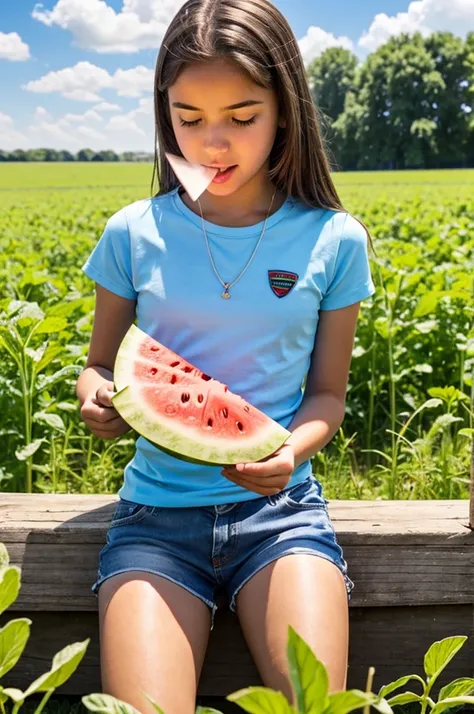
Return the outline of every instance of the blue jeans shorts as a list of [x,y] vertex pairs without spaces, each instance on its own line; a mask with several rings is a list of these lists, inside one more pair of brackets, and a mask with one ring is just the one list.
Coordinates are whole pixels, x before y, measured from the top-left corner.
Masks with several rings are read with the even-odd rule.
[[100,585],[111,576],[131,570],[147,571],[164,577],[180,585],[206,603],[212,611],[212,631],[216,609],[216,590],[225,591],[231,611],[236,612],[236,596],[241,587],[259,570],[279,557],[292,553],[308,553],[322,557],[334,563],[343,575],[349,600],[354,584],[347,575],[347,566],[328,513],[326,500],[322,495],[322,485],[311,475],[305,480],[274,495],[262,496],[247,501],[211,506],[185,507],[158,507],[145,505],[122,499],[117,504],[107,534],[107,541],[99,556],[98,577],[91,590],[97,595]]

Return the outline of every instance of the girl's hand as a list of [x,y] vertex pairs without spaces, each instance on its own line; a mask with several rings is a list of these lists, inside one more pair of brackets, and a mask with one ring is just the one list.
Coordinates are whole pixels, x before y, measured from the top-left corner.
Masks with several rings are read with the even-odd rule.
[[260,461],[224,467],[221,473],[232,482],[262,495],[273,495],[279,492],[287,486],[295,467],[295,457],[293,447],[290,443],[285,443],[271,455]]
[[131,427],[126,423],[113,406],[111,399],[115,394],[113,381],[107,381],[98,389],[95,395],[90,395],[83,404],[80,411],[81,417],[89,429],[95,436],[106,439],[114,439],[130,431]]

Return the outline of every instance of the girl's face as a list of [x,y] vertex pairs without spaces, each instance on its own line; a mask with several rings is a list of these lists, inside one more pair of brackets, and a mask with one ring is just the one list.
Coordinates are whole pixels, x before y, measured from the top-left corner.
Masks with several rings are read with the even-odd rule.
[[[219,164],[227,167],[237,165],[228,181],[222,184],[211,183],[207,190],[217,196],[230,195],[253,179],[256,184],[268,183],[268,160],[279,123],[277,95],[275,91],[262,88],[251,81],[236,65],[224,60],[218,60],[211,63],[195,63],[184,69],[168,91],[169,110],[176,139],[183,156],[190,162],[207,166]],[[256,102],[251,105],[230,109],[229,107],[245,102]]]

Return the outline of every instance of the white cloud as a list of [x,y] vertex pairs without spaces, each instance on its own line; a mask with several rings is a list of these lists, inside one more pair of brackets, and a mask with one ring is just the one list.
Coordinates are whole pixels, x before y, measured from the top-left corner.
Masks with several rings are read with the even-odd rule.
[[29,46],[23,42],[20,36],[15,31],[7,34],[0,31],[0,59],[6,59],[12,61],[24,61],[30,58],[30,54]]
[[124,0],[121,11],[117,12],[103,0],[59,0],[52,10],[45,10],[43,4],[38,4],[33,8],[32,17],[48,26],[57,25],[72,32],[78,45],[83,48],[101,53],[133,53],[142,49],[157,49],[170,22],[180,7],[184,4],[184,0]]
[[64,119],[69,122],[78,123],[83,123],[89,121],[89,120],[103,122],[103,117],[93,110],[89,110],[82,114],[75,114],[69,113],[64,116]]
[[0,111],[0,150],[13,150],[19,148],[24,148],[23,145],[26,139],[25,135],[15,130],[13,119],[8,115]]
[[32,117],[31,123],[22,131],[17,130],[11,116],[0,112],[0,149],[10,151],[17,149],[28,149],[42,147],[67,150],[75,152],[82,148],[88,147],[95,151],[111,149],[119,153],[127,150],[153,152],[154,134],[153,98],[141,98],[135,109],[125,113],[105,118],[93,109],[80,114],[68,113],[54,119],[43,107],[37,107]]
[[138,97],[145,93],[153,92],[153,86],[154,70],[141,65],[134,68],[126,70],[118,69],[115,73],[112,79],[113,87],[117,92],[119,96]]
[[41,106],[38,106],[35,111],[35,119],[39,121],[47,120],[51,120],[51,116],[47,110]]
[[305,36],[298,42],[305,66],[306,66],[313,60],[320,55],[329,47],[340,46],[349,50],[354,50],[354,44],[350,38],[346,36],[341,36],[337,37],[317,26],[310,26]]
[[[101,99],[100,95],[97,94],[84,89],[73,89],[75,90],[67,91],[63,92],[63,97],[76,101],[95,102]],[[31,90],[34,91],[42,91],[40,90]]]
[[99,104],[95,105],[92,109],[98,112],[114,112],[121,111],[121,107],[119,105],[106,102],[102,102]]
[[85,101],[96,102],[101,100],[100,91],[106,89],[115,90],[119,96],[138,97],[153,91],[153,70],[142,65],[127,70],[119,69],[113,74],[87,61],[81,61],[74,66],[50,72],[36,80],[28,82],[23,88],[30,92],[45,93],[58,92],[67,98],[79,101]]
[[455,35],[464,37],[469,30],[474,30],[474,0],[415,0],[409,4],[407,12],[400,12],[393,16],[382,13],[377,14],[371,24],[368,31],[363,33],[358,42],[359,46],[371,52],[388,40],[390,36],[406,33],[412,34],[418,30],[424,37],[435,31],[450,31]]

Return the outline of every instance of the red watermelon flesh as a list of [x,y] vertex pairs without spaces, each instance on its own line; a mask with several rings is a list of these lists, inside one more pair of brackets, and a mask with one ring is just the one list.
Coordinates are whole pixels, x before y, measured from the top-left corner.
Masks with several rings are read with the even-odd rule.
[[148,440],[179,458],[209,464],[230,464],[248,461],[257,461],[271,454],[287,440],[289,432],[241,397],[231,392],[226,385],[214,379],[133,325],[120,346],[114,368],[114,380],[118,392],[113,399],[113,404],[128,424]]

